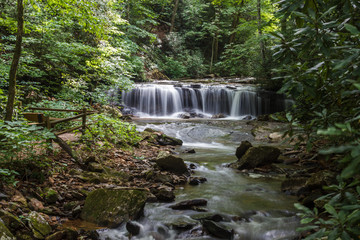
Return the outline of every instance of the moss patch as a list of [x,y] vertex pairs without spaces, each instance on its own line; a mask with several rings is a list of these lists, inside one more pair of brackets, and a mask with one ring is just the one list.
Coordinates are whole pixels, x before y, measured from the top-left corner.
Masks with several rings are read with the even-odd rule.
[[86,221],[92,222],[97,224],[101,226],[110,227],[115,227],[119,225],[125,221],[137,219],[142,213],[147,197],[148,191],[141,189],[99,189],[92,192],[87,196],[84,207],[81,214],[81,218]]

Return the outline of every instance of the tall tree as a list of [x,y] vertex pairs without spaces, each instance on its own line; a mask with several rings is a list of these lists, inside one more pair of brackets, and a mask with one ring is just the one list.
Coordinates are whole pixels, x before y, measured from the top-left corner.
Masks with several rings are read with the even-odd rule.
[[8,99],[6,109],[5,121],[11,121],[13,116],[14,106],[16,91],[16,79],[17,71],[21,54],[21,49],[23,33],[24,23],[24,9],[23,0],[17,0],[17,32],[15,49],[11,66],[9,74],[9,82]]
[[179,3],[179,0],[175,0],[175,4],[173,9],[171,21],[170,32],[169,30],[170,34],[174,29],[174,26],[177,12]]

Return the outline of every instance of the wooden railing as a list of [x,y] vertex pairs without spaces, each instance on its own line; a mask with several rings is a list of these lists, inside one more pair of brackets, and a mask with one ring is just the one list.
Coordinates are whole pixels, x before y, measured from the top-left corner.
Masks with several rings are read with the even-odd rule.
[[[38,108],[33,107],[35,108],[28,108],[29,110],[40,111],[48,111],[65,112],[69,112],[80,113],[78,115],[66,118],[53,118],[49,116],[46,116],[42,113],[25,113],[23,114],[25,118],[34,123],[31,124],[33,124],[40,125],[50,129],[54,128],[56,124],[73,121],[82,121],[82,125],[68,129],[67,129],[60,131],[54,133],[58,135],[76,130],[81,128],[84,133],[86,126],[87,115],[90,115],[96,113],[96,111],[87,110],[86,108],[79,110],[60,109],[42,108],[38,107]],[[83,120],[76,120],[80,118]]]
[[[43,126],[51,130],[56,124],[68,122],[73,121],[80,121],[83,123],[79,126],[68,129],[62,130],[54,133],[56,138],[54,140],[63,149],[80,165],[84,165],[80,160],[77,155],[66,142],[59,137],[59,135],[65,133],[74,131],[81,128],[82,133],[86,132],[85,131],[86,127],[87,116],[98,112],[96,111],[92,111],[85,108],[80,110],[57,109],[43,108],[28,108],[29,110],[38,111],[47,111],[68,112],[72,112],[79,113],[78,115],[66,118],[53,118],[49,116],[46,116],[42,113],[23,113],[24,117],[30,121],[37,125]],[[51,144],[52,140],[49,140]],[[81,120],[77,119],[81,118]]]

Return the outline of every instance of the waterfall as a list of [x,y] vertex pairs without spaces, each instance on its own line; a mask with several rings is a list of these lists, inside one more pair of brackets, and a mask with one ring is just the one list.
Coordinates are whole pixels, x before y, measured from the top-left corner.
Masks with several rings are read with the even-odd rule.
[[140,116],[148,115],[153,117],[174,116],[184,112],[206,116],[211,116],[217,114],[222,114],[229,117],[233,117],[250,116],[255,117],[262,114],[266,114],[284,110],[286,100],[281,96],[271,92],[259,91],[253,87],[244,87],[228,88],[224,86],[214,86],[198,85],[180,86],[147,84],[149,85],[138,85],[133,89],[128,92],[122,92],[121,100],[126,109],[132,109],[132,112]]

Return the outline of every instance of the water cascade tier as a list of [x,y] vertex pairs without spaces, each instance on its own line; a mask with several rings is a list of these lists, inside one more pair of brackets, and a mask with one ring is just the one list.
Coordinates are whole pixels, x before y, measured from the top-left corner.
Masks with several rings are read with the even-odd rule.
[[227,117],[235,117],[250,116],[255,117],[264,114],[272,113],[284,110],[287,104],[286,99],[281,95],[266,91],[262,91],[252,87],[247,87],[239,86],[235,87],[225,86],[189,85],[163,85],[150,84],[146,85],[138,85],[130,91],[122,93],[122,103],[129,112],[141,116],[159,117],[166,116],[175,116],[185,112],[193,114],[193,117],[200,116],[204,117],[213,115],[222,114]]

